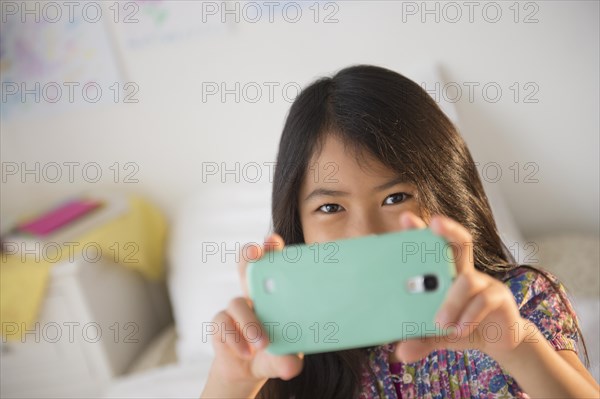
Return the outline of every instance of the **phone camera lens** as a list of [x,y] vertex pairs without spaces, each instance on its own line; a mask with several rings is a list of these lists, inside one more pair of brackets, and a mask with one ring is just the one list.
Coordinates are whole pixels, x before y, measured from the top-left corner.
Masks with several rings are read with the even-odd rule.
[[425,275],[424,278],[424,283],[425,291],[433,291],[437,289],[438,285],[438,281],[436,276],[434,275]]

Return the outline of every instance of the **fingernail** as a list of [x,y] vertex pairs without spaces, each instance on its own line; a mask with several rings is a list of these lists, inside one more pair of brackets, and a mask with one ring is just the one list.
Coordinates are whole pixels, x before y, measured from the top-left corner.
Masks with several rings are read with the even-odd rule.
[[433,230],[438,231],[440,231],[441,227],[441,222],[439,218],[437,217],[433,217],[431,221],[430,226]]

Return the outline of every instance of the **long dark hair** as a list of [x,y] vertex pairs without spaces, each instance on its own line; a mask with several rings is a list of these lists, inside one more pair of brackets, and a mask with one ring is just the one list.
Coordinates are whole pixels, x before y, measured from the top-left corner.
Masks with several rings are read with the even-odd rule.
[[[360,65],[343,69],[330,78],[321,78],[304,89],[291,106],[281,137],[275,170],[272,197],[273,230],[281,235],[287,245],[303,243],[304,239],[299,214],[299,191],[311,158],[323,143],[328,134],[336,134],[358,157],[363,152],[371,155],[415,185],[418,191],[417,200],[423,215],[443,214],[461,223],[473,236],[474,264],[477,269],[498,278],[519,266],[500,238],[489,203],[469,150],[456,128],[427,93],[416,83],[396,72],[376,66]],[[302,373],[290,380],[269,379],[259,393],[258,398],[355,398],[359,391],[360,373],[366,359],[366,348],[304,356]],[[543,273],[557,291],[564,298],[556,283]]]

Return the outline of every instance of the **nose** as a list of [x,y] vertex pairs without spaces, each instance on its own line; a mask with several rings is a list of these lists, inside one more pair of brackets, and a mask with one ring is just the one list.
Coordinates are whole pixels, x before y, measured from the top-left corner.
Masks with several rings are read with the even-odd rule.
[[360,215],[356,215],[353,219],[349,220],[345,230],[344,238],[350,238],[357,237],[380,234],[392,231],[394,226],[389,225],[391,221],[383,220],[381,215],[367,214]]

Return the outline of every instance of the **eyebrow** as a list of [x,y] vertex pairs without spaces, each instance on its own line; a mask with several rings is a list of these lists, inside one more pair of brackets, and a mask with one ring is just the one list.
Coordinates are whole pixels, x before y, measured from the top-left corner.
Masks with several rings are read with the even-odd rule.
[[[344,191],[334,190],[323,188],[315,188],[309,195],[305,197],[304,201],[308,201],[310,199],[314,197],[327,196],[346,196],[350,194]],[[374,188],[373,191],[379,192],[390,188],[396,185],[406,183],[408,182],[406,178],[402,177],[396,177],[389,181]]]

